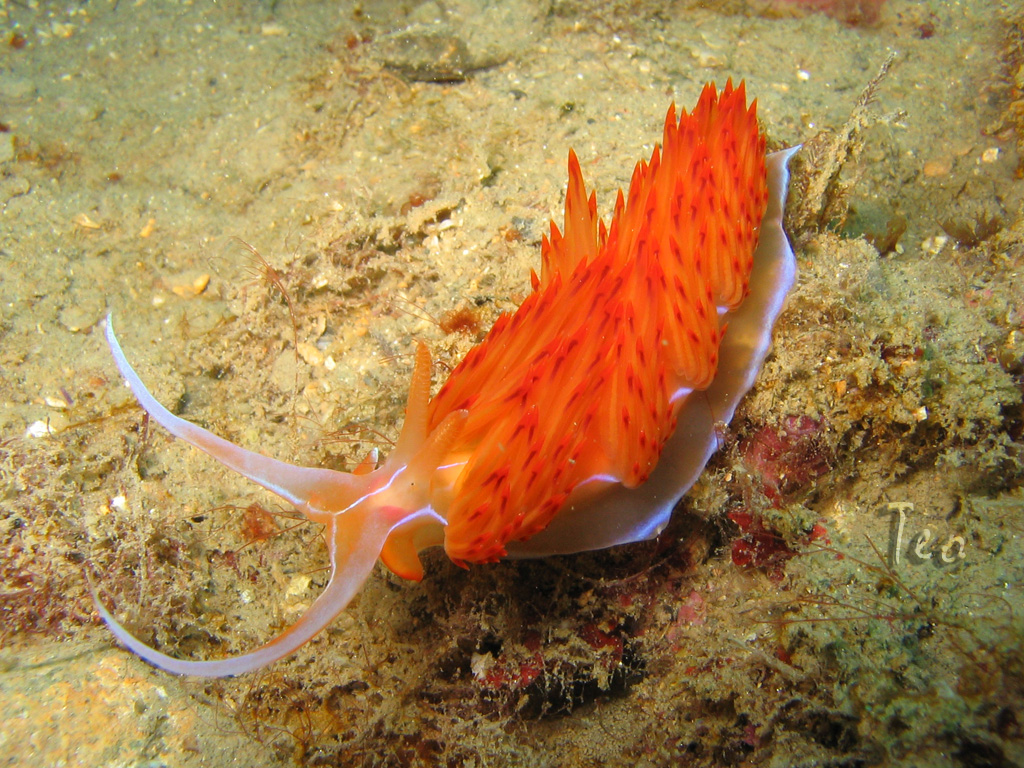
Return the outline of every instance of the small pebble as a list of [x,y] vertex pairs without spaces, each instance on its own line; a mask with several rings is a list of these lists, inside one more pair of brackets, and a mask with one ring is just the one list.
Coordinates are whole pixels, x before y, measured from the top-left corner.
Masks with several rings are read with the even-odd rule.
[[191,298],[202,294],[206,289],[210,280],[210,274],[202,274],[189,283],[182,283],[172,286],[171,291],[181,298]]
[[952,162],[948,159],[942,159],[940,160],[930,160],[924,164],[922,171],[925,176],[931,178],[948,175],[952,169]]
[[306,364],[313,366],[319,366],[323,365],[325,361],[322,352],[314,345],[307,342],[300,342],[297,348],[300,356]]

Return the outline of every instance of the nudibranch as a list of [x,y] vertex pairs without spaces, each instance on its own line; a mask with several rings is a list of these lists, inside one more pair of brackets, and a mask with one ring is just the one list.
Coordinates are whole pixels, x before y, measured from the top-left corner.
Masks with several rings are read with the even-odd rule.
[[272,492],[323,526],[331,563],[328,586],[300,619],[272,641],[239,656],[207,661],[174,659],[131,635],[97,599],[98,610],[115,635],[140,657],[172,673],[227,677],[255,670],[290,654],[327,626],[350,602],[379,560],[401,577],[417,580],[424,575],[418,552],[438,544],[459,565],[597,549],[656,537],[717,446],[716,422],[728,422],[768,354],[772,328],[795,277],[795,259],[782,225],[790,149],[767,156],[754,102],[747,106],[744,86],[730,83],[720,92],[710,83],[691,112],[667,110],[662,145],[636,166],[625,198],[620,190],[609,225],[598,219],[595,193],[587,193],[577,156],[570,150],[563,226],[543,239],[541,274],[531,273],[532,291],[515,312],[503,315],[431,398],[431,357],[423,343],[418,347],[403,425],[395,447],[379,467],[373,454],[351,473],[296,466],[246,450],[175,415],[156,400],[127,361],[108,316],[105,334],[117,365],[142,407],[165,429]]

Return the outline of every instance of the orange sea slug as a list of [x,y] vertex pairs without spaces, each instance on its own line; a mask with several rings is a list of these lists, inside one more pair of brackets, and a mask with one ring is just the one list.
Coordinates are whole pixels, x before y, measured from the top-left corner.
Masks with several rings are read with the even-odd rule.
[[481,344],[471,350],[432,399],[430,395],[430,354],[422,344],[418,348],[403,428],[395,448],[379,468],[367,461],[352,474],[290,465],[243,449],[169,412],[148,391],[125,358],[108,317],[106,335],[119,368],[143,407],[167,430],[277,494],[325,528],[332,573],[323,593],[297,622],[268,644],[230,659],[193,661],[171,658],[136,639],[97,601],[98,609],[116,636],[145,660],[175,673],[223,676],[252,671],[289,654],[329,624],[359,590],[379,558],[400,577],[422,578],[419,550],[439,544],[459,564],[601,548],[656,536],[716,448],[715,421],[728,421],[767,355],[772,327],[795,276],[795,260],[781,225],[790,150],[767,157],[753,105],[729,82],[721,93],[708,84],[691,114],[668,109],[662,146],[634,170],[627,198],[620,191],[609,226],[597,218],[595,194],[587,195],[577,157],[570,151],[563,232],[553,225],[543,244],[541,275],[531,274],[533,291],[514,313],[501,316]]

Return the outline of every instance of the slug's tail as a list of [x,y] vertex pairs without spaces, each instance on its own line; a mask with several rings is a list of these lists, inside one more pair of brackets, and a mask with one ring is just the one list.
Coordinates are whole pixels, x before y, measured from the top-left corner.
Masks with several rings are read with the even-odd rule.
[[164,654],[135,637],[103,606],[90,582],[97,610],[118,640],[151,664],[174,673],[216,677],[244,674],[287,656],[321,631],[346,607],[364,583],[382,553],[389,568],[410,579],[423,575],[416,552],[441,540],[445,520],[432,509],[423,494],[429,483],[423,480],[440,463],[465,420],[465,412],[456,413],[429,433],[425,413],[430,383],[430,356],[423,347],[418,354],[405,423],[395,451],[381,469],[361,466],[358,474],[295,466],[246,450],[171,413],[150,393],[126,359],[108,315],[105,334],[118,368],[143,408],[165,429],[294,505],[313,521],[324,524],[332,571],[326,589],[300,619],[273,640],[252,651],[230,658],[208,661],[181,660]]

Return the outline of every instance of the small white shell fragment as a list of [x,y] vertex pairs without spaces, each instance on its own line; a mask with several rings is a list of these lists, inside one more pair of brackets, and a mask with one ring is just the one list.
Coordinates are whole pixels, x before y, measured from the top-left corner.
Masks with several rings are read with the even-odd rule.
[[488,652],[484,654],[474,653],[471,658],[471,670],[474,676],[478,680],[483,679],[495,664],[495,660],[492,654]]
[[87,214],[83,212],[76,215],[72,218],[73,223],[82,229],[93,230],[97,230],[102,229],[102,225],[94,220]]
[[67,408],[68,406],[67,402],[62,398],[51,396],[45,396],[44,401],[48,407],[62,410]]
[[922,251],[930,255],[938,254],[947,243],[949,239],[947,235],[938,235],[932,237],[926,238],[921,244]]
[[286,592],[286,597],[296,597],[301,595],[306,592],[311,582],[311,577],[307,575],[300,575],[292,578],[288,585]]
[[110,508],[123,513],[128,511],[128,507],[126,497],[123,495],[119,495],[112,498],[109,502]]
[[35,438],[39,438],[51,435],[57,432],[50,426],[49,422],[38,420],[28,426],[25,435],[26,437]]

